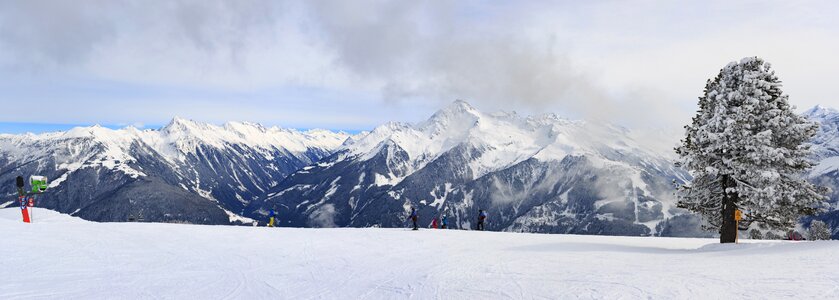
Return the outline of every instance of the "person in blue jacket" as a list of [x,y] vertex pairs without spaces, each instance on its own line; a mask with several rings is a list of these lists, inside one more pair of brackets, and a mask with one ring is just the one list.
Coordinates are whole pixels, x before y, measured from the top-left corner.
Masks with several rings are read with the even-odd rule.
[[275,219],[276,213],[274,209],[270,209],[269,214],[269,220],[268,227],[274,227],[275,225]]
[[410,221],[411,219],[413,223],[413,230],[418,230],[418,215],[415,208],[412,207],[411,209],[411,213],[409,217]]
[[441,229],[448,229],[447,218],[446,214],[445,216],[444,214],[441,219]]
[[479,212],[478,219],[477,230],[483,231],[485,228],[485,221],[487,217],[487,215],[485,211],[481,209]]

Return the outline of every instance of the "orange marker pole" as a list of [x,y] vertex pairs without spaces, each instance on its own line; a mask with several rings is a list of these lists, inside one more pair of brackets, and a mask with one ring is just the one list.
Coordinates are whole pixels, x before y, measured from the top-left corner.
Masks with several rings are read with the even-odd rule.
[[735,243],[739,243],[739,222],[742,218],[742,214],[740,210],[735,210],[735,220],[736,224],[735,231]]
[[19,201],[20,201],[21,209],[23,220],[24,223],[29,223],[31,222],[27,204],[25,200],[25,198],[21,197]]

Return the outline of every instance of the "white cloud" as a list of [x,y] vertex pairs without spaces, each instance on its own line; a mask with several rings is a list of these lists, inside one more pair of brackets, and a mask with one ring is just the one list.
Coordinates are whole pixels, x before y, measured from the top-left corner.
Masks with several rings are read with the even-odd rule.
[[313,211],[309,218],[310,225],[316,227],[322,227],[327,228],[336,227],[335,220],[337,213],[334,204],[326,204]]
[[833,2],[738,2],[720,1],[685,3],[661,1],[550,2],[412,1],[187,1],[0,1],[0,89],[0,104],[7,106],[23,101],[38,101],[45,108],[38,114],[20,114],[12,110],[0,111],[0,119],[19,122],[120,123],[160,124],[176,113],[205,121],[248,120],[298,127],[367,128],[390,119],[415,121],[427,116],[433,108],[457,98],[466,99],[481,108],[515,110],[526,113],[556,111],[572,117],[603,120],[630,125],[675,128],[688,121],[706,79],[713,76],[727,62],[756,54],[773,63],[794,103],[804,108],[819,103],[833,105],[832,78],[838,77],[839,25],[833,15],[838,5]]

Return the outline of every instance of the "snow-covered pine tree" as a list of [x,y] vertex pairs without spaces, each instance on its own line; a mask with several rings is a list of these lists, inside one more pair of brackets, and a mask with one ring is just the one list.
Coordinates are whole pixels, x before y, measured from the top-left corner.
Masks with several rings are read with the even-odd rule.
[[752,230],[748,231],[749,235],[749,239],[756,240],[762,240],[764,237],[761,231],[757,229],[750,229]]
[[764,235],[764,239],[767,240],[780,240],[782,239],[781,235],[773,231],[769,231]]
[[810,224],[808,231],[808,239],[813,240],[831,240],[831,230],[829,226],[825,222],[817,220],[813,220]]
[[744,215],[739,227],[745,229],[754,221],[771,229],[783,229],[792,227],[802,215],[814,214],[825,206],[824,190],[805,181],[801,175],[813,165],[808,158],[809,146],[806,142],[816,134],[817,125],[796,114],[789,105],[787,96],[782,93],[780,81],[768,63],[757,57],[749,57],[725,66],[716,78],[707,82],[703,96],[699,98],[699,111],[690,124],[686,126],[686,136],[675,150],[680,157],[677,164],[690,172],[694,179],[678,188],[679,206],[702,215],[706,221],[706,228],[719,230],[721,243],[734,243],[737,230],[734,218],[735,210],[740,209]]

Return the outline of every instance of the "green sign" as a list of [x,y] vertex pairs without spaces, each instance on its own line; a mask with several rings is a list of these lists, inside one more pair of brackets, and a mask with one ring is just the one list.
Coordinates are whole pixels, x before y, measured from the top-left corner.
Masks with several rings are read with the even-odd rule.
[[30,183],[32,188],[32,192],[35,193],[41,193],[45,191],[48,187],[48,182],[47,177],[43,176],[30,176]]

